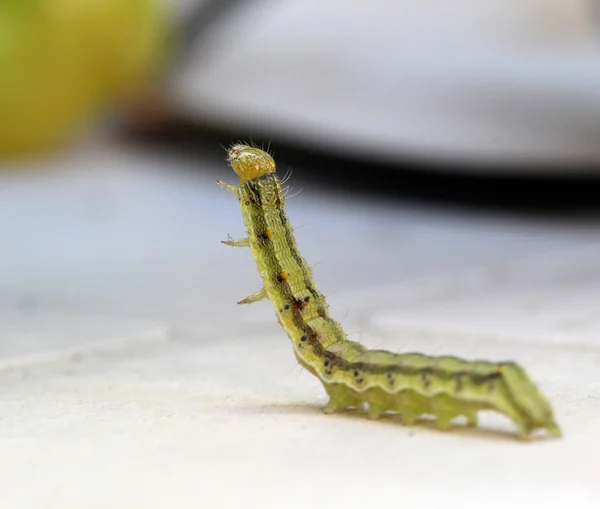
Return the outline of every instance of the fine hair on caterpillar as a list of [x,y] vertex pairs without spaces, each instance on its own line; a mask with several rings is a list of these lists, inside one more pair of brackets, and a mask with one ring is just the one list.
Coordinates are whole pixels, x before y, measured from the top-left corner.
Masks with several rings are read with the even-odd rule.
[[273,157],[267,152],[257,147],[236,143],[228,151],[227,161],[240,178],[238,187],[218,181],[219,185],[238,197],[247,234],[245,238],[223,241],[225,245],[250,248],[263,283],[260,289],[239,302],[246,305],[266,298],[272,301],[279,322],[290,338],[298,363],[321,381],[330,399],[324,409],[327,414],[352,409],[364,409],[373,420],[387,413],[395,413],[408,426],[425,414],[434,416],[438,427],[443,430],[448,429],[454,417],[464,416],[469,426],[476,426],[478,411],[489,410],[502,413],[514,422],[521,437],[528,438],[538,429],[545,430],[549,436],[561,436],[561,431],[555,421],[551,406],[521,366],[513,362],[468,361],[452,356],[431,356],[419,353],[394,353],[383,350],[370,350],[359,343],[349,340],[339,324],[329,316],[327,302],[313,282],[311,269],[301,255],[285,212],[285,197]]

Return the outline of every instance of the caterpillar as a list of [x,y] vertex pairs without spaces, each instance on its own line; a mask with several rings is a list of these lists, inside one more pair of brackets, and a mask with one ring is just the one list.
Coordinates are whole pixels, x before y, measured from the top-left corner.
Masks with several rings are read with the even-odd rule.
[[562,435],[550,405],[521,366],[513,362],[468,361],[452,356],[430,356],[419,353],[394,353],[382,350],[370,350],[361,344],[348,340],[339,323],[330,318],[326,301],[313,282],[311,270],[299,252],[293,232],[285,212],[285,197],[273,157],[259,148],[237,143],[228,150],[227,161],[240,179],[238,187],[217,181],[220,186],[238,197],[248,237],[221,242],[229,246],[250,248],[263,283],[263,287],[237,304],[248,304],[269,298],[274,305],[279,323],[288,334],[298,363],[321,381],[329,398],[324,410],[328,414],[352,409],[367,410],[369,417],[376,419],[386,413],[394,413],[405,425],[411,425],[424,414],[434,416],[438,429],[447,430],[455,417],[464,416],[468,426],[477,426],[478,411],[489,410],[503,414],[513,421],[521,438],[530,438],[538,428],[555,437]]

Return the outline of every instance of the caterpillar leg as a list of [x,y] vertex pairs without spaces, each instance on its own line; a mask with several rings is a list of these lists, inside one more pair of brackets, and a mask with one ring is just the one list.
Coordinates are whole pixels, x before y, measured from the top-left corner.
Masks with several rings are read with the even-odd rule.
[[407,426],[411,426],[415,424],[421,414],[423,414],[426,408],[426,401],[423,397],[411,390],[403,390],[396,394],[392,408],[399,416],[402,423]]
[[250,242],[249,238],[244,238],[240,239],[232,239],[225,241],[221,241],[223,244],[234,247],[246,247],[250,246]]
[[238,188],[235,186],[227,184],[219,180],[216,180],[217,184],[222,188],[228,191],[237,196],[238,194]]
[[436,415],[436,424],[437,428],[443,431],[445,431],[449,429],[451,424],[452,416],[447,413],[441,413]]
[[341,384],[324,384],[325,389],[330,398],[324,409],[324,413],[329,414],[343,411],[351,407],[361,407],[363,403],[359,398],[357,398],[352,390]]
[[551,423],[546,426],[546,430],[549,436],[558,438],[562,436],[562,432],[559,426],[555,423]]
[[448,430],[450,427],[451,421],[462,413],[462,407],[465,403],[453,401],[448,395],[443,394],[434,397],[429,400],[429,404],[431,412],[435,417],[437,427],[442,430]]
[[261,287],[261,289],[240,301],[239,300],[238,304],[248,304],[253,303],[259,301],[268,297],[265,289]]
[[478,423],[478,415],[476,410],[471,410],[473,411],[463,411],[463,415],[464,415],[467,421],[467,426],[472,427],[477,427]]
[[385,408],[378,406],[374,404],[369,404],[368,411],[368,417],[371,419],[377,419],[385,412]]
[[383,414],[393,407],[393,397],[378,388],[371,388],[361,394],[361,398],[368,406],[368,416],[372,419],[378,419]]
[[419,416],[420,415],[416,412],[411,410],[406,410],[406,409],[400,412],[399,410],[398,413],[399,417],[402,423],[407,426],[413,426],[416,422]]

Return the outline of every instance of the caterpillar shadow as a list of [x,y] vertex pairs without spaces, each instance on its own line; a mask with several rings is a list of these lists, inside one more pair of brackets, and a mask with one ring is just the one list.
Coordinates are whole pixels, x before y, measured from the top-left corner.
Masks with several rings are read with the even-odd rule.
[[526,439],[521,438],[517,433],[506,429],[500,429],[469,426],[465,423],[453,422],[448,429],[440,430],[433,418],[423,417],[413,424],[409,425],[403,424],[398,415],[392,414],[384,414],[377,419],[370,419],[366,413],[359,409],[350,409],[337,413],[328,415],[323,412],[323,408],[320,404],[297,403],[274,403],[270,404],[252,405],[239,409],[244,412],[266,414],[311,414],[329,419],[352,419],[370,422],[374,426],[394,426],[407,431],[411,435],[417,431],[431,431],[437,433],[457,435],[472,438],[479,438],[487,440],[509,440],[518,443],[530,443],[547,440],[552,437],[541,435],[535,435]]

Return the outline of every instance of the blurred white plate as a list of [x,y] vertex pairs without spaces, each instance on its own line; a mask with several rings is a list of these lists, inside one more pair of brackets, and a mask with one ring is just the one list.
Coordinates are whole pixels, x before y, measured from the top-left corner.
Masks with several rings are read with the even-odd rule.
[[394,160],[407,155],[481,162],[555,163],[555,167],[536,171],[568,172],[568,165],[600,162],[600,36],[591,0],[497,0],[485,2],[470,0],[420,2],[377,0],[352,4],[338,0],[289,0],[282,2],[251,2],[212,33],[208,58],[203,50],[175,80],[172,98],[177,108],[189,114],[269,138],[284,139],[353,154]]

